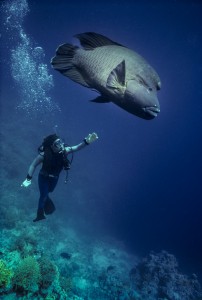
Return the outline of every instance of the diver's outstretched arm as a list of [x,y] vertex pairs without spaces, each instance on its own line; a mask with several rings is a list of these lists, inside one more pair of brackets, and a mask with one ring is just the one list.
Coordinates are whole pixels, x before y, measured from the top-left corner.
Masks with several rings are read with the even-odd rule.
[[98,139],[98,135],[94,132],[91,134],[87,134],[89,135],[85,138],[84,139],[82,143],[80,143],[77,145],[70,147],[65,147],[66,152],[69,153],[74,152],[80,150],[85,147],[85,146],[90,144]]

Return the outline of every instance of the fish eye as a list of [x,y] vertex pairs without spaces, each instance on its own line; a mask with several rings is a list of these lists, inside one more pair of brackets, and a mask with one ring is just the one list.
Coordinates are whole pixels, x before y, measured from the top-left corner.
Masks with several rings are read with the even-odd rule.
[[152,88],[150,87],[147,89],[150,91],[152,91]]

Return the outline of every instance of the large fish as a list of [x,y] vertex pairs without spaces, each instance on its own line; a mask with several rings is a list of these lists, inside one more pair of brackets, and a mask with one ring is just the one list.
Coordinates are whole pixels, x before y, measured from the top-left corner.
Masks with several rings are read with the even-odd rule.
[[152,119],[161,111],[157,97],[157,90],[159,90],[161,85],[160,78],[153,68],[139,55],[126,47],[119,44],[102,35],[90,32],[75,35],[79,40],[82,48],[75,45],[67,44],[60,45],[56,51],[56,56],[51,61],[53,68],[74,81],[84,86],[100,92],[100,96],[91,101],[101,103],[112,102],[130,113],[147,120]]

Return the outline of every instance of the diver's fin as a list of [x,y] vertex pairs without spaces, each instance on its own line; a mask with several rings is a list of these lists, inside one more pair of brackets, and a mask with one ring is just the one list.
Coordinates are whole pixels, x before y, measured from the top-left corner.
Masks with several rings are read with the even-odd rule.
[[84,32],[86,33],[76,34],[75,37],[79,39],[81,46],[86,50],[92,50],[98,47],[100,47],[110,45],[115,45],[124,47],[124,46],[111,40],[103,35],[92,32]]
[[55,206],[52,200],[48,197],[45,203],[44,207],[44,211],[46,215],[51,214],[56,210]]
[[41,208],[37,210],[37,217],[32,221],[35,222],[42,220],[47,218],[44,216],[44,210]]
[[124,92],[126,87],[125,84],[125,78],[126,74],[125,67],[125,61],[124,59],[121,63],[116,66],[117,67],[113,69],[108,77],[107,82],[107,86],[108,88],[117,89],[123,92],[123,90]]
[[109,103],[110,101],[110,100],[102,96],[98,96],[98,97],[92,100],[90,100],[90,102],[99,103]]
[[89,86],[86,82],[83,77],[75,66],[73,65],[72,60],[78,47],[70,44],[62,44],[64,45],[60,45],[56,51],[56,56],[51,59],[51,64],[55,70],[57,70],[63,74],[64,76],[68,77],[72,80],[86,87],[90,87]]

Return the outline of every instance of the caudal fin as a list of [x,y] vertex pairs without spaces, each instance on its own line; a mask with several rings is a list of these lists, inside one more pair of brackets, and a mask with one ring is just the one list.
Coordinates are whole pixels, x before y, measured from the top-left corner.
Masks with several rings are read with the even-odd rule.
[[78,47],[70,44],[61,44],[56,51],[56,56],[52,58],[51,63],[54,69],[59,71],[62,73],[67,70],[72,68],[72,60],[74,56],[75,52]]
[[72,80],[86,87],[90,87],[89,86],[84,79],[77,68],[73,63],[73,59],[76,53],[76,51],[79,47],[66,43],[68,44],[64,44],[60,45],[56,51],[56,56],[51,59],[51,64],[55,70],[59,71],[61,73],[65,76],[70,78]]

